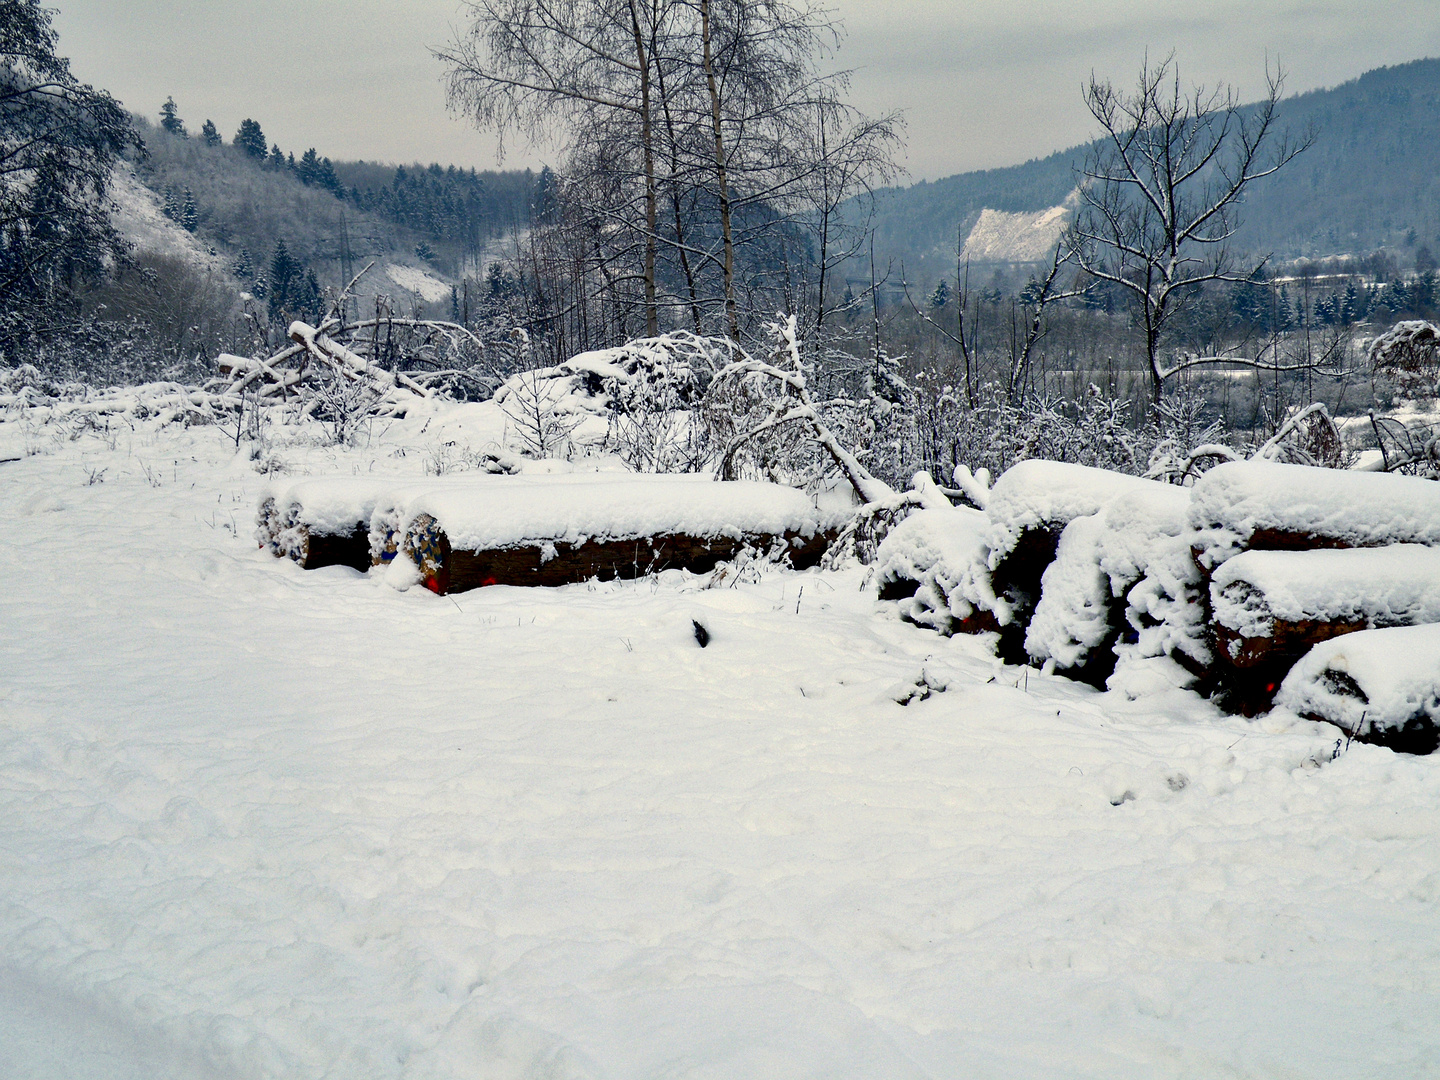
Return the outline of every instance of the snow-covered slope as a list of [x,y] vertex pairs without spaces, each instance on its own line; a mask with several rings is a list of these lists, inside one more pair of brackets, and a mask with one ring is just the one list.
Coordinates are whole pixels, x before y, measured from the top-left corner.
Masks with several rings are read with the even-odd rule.
[[111,219],[116,229],[141,253],[177,258],[203,271],[224,272],[224,260],[182,227],[163,215],[160,197],[140,181],[128,163],[120,162],[113,172],[110,194],[113,204]]
[[1028,213],[1015,213],[986,208],[982,210],[963,245],[961,257],[972,262],[1035,262],[1048,260],[1053,253],[1057,241],[1073,216],[1073,207],[1068,200],[1066,204]]
[[384,264],[384,272],[393,284],[414,294],[428,303],[444,300],[452,295],[452,286],[420,267],[390,262]]
[[[1440,1072],[1440,761],[1336,742],[1337,730],[1277,714],[1259,723],[1224,717],[1163,679],[1112,694],[999,665],[976,640],[938,638],[890,616],[860,589],[861,572],[773,573],[708,590],[688,575],[551,590],[492,588],[444,599],[338,568],[308,572],[256,549],[248,522],[264,480],[222,431],[136,422],[85,430],[0,421],[0,446],[25,454],[0,470],[0,1076],[28,1077],[417,1078],[1192,1077],[1415,1078]],[[422,475],[444,420],[396,422],[365,449],[339,452],[278,431],[266,458],[293,473]]]

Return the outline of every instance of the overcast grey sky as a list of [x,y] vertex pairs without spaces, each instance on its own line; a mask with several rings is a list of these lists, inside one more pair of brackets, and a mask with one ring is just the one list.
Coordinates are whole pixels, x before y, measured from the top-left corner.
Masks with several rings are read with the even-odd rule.
[[[913,179],[932,179],[971,169],[1015,163],[1081,142],[1093,133],[1079,93],[1091,70],[1117,81],[1130,80],[1147,49],[1153,57],[1174,50],[1187,80],[1232,82],[1249,98],[1262,87],[1265,58],[1281,59],[1289,93],[1338,84],[1376,66],[1440,55],[1440,0],[971,0],[832,0],[849,33],[836,63],[855,70],[852,99],[868,112],[905,109],[909,122],[908,166]],[[428,50],[445,43],[464,16],[455,0],[52,0],[62,47],[80,78],[107,89],[132,109],[154,118],[166,96],[172,94],[192,131],[212,117],[228,141],[244,117],[256,118],[270,139],[296,154],[313,145],[327,156],[401,162],[420,160],[495,168],[495,140],[446,114],[438,63]],[[525,165],[544,160],[521,145],[512,148],[506,164]]]

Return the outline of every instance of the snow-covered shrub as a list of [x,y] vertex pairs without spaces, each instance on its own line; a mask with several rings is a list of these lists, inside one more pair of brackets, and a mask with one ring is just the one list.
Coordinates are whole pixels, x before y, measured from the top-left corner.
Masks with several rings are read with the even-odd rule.
[[571,403],[572,393],[563,381],[547,377],[544,371],[537,369],[512,376],[502,388],[503,394],[497,392],[496,399],[509,422],[507,426],[507,441],[518,451],[532,458],[569,457],[571,435],[584,419],[583,410],[579,415]]
[[1093,667],[1113,669],[1113,656],[1104,649],[1115,631],[1115,605],[1108,578],[1101,569],[1100,561],[1105,525],[1099,513],[1074,518],[1060,533],[1054,560],[1043,571],[1039,599],[1026,630],[1025,649],[1032,660],[1042,663],[1048,670],[1075,673],[1089,681],[1102,681],[1110,670],[1089,671]]
[[1401,393],[1411,397],[1440,395],[1440,327],[1422,320],[1401,321],[1371,342],[1368,351],[1368,359],[1374,372],[1394,381]]
[[1208,669],[1212,661],[1206,617],[1204,583],[1192,554],[1188,520],[1190,496],[1188,489],[1157,485],[1154,490],[1120,495],[1103,510],[1105,530],[1100,562],[1115,597],[1123,594],[1125,625],[1115,649],[1119,665],[1164,656],[1172,657],[1194,673]]

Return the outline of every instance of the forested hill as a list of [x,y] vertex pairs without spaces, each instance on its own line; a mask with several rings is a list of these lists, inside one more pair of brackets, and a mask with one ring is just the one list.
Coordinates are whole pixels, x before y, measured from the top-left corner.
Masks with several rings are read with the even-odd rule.
[[[1256,185],[1243,208],[1244,223],[1236,242],[1251,251],[1272,251],[1281,258],[1367,253],[1384,247],[1395,253],[1402,266],[1418,246],[1440,244],[1440,59],[1427,59],[1375,70],[1342,85],[1289,98],[1279,108],[1282,125],[1298,131],[1314,123],[1316,144],[1276,175]],[[1011,167],[972,172],[882,192],[876,209],[876,255],[904,262],[911,280],[928,280],[953,271],[957,230],[968,232],[983,208],[1022,213],[1059,205],[1075,185],[1075,170],[1091,147],[1087,144]]]
[[[157,194],[167,216],[188,231],[244,284],[255,281],[280,245],[303,266],[316,270],[322,285],[338,285],[342,276],[373,258],[387,265],[412,265],[438,282],[481,272],[488,247],[527,224],[541,176],[531,171],[484,172],[441,165],[393,165],[329,160],[314,149],[289,153],[267,143],[258,122],[247,120],[233,140],[222,136],[209,123],[199,132],[190,132],[173,112],[160,127],[135,118],[146,151],[134,162],[134,175]],[[396,283],[381,275],[371,287],[394,288]]]

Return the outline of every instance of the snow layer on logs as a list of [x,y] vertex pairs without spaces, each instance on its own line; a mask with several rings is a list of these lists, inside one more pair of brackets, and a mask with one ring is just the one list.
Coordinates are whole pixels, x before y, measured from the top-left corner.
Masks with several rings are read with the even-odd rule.
[[947,633],[953,629],[953,623],[971,618],[977,606],[988,611],[996,604],[987,569],[984,539],[988,519],[984,513],[961,506],[949,511],[942,508],[917,510],[898,524],[882,541],[876,556],[875,579],[881,594],[901,581],[917,583],[914,595],[899,600],[901,616],[910,621]]
[[1199,556],[1210,569],[1252,543],[1258,533],[1271,533],[1274,542],[1262,546],[1308,547],[1317,545],[1364,547],[1401,543],[1440,545],[1440,483],[1409,476],[1348,471],[1262,461],[1226,462],[1207,472],[1194,486],[1191,499],[1191,525],[1205,533]]
[[838,515],[820,512],[806,492],[778,485],[747,481],[717,482],[705,477],[592,474],[584,476],[515,477],[477,489],[438,487],[420,493],[405,506],[407,522],[428,514],[443,527],[452,549],[479,551],[547,540],[579,544],[596,537],[616,540],[677,534],[738,539],[744,536],[794,534],[809,536],[840,522]]
[[1273,636],[1275,622],[1363,623],[1371,627],[1440,622],[1440,549],[1410,543],[1380,548],[1298,551],[1246,551],[1220,565],[1210,583],[1214,620],[1245,638],[1263,638]]
[[1112,501],[1127,493],[1149,493],[1166,486],[1155,481],[1082,465],[1041,460],[1027,460],[1012,466],[995,483],[986,509],[990,522],[987,538],[992,570],[1010,552],[1027,529],[1043,527],[1062,527],[1076,518],[1097,513]]
[[1440,624],[1359,631],[1320,643],[1310,650],[1291,670],[1280,687],[1276,702],[1300,715],[1324,718],[1351,732],[1397,731],[1418,721],[1433,726],[1440,725]]
[[262,508],[267,500],[273,499],[276,511],[288,526],[300,525],[317,535],[338,535],[350,533],[359,524],[368,524],[378,502],[396,483],[395,478],[351,477],[323,477],[273,482],[267,486],[261,499]]

